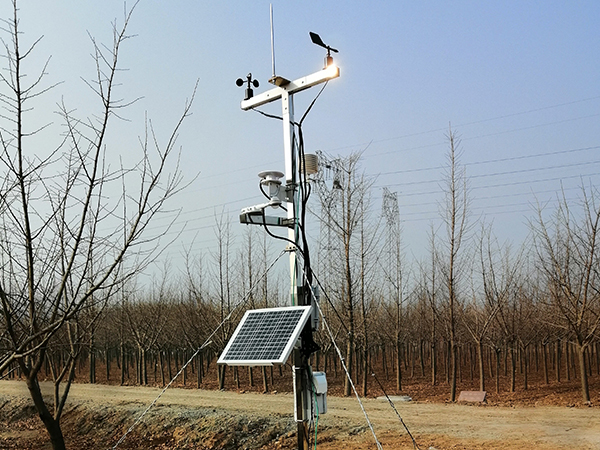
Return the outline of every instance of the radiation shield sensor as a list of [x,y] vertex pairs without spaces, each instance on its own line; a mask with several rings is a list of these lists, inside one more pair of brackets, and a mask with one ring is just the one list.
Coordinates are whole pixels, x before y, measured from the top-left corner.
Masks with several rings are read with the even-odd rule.
[[269,366],[277,364],[285,364],[311,314],[312,308],[309,304],[308,306],[297,306],[259,309],[246,311],[226,346],[217,363],[233,366]]

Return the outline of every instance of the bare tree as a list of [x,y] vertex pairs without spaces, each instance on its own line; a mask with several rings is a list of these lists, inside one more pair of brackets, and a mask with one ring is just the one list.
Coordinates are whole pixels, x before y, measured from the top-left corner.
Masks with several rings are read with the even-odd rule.
[[597,337],[600,325],[600,241],[599,237],[600,227],[600,208],[596,199],[599,192],[595,189],[582,187],[580,208],[575,213],[563,193],[556,211],[552,219],[544,219],[542,207],[538,208],[537,222],[533,226],[535,237],[535,247],[538,253],[541,268],[547,279],[549,297],[554,314],[551,323],[573,338],[578,354],[582,398],[586,402],[590,401],[587,364],[585,352]]
[[[363,211],[362,204],[367,198],[367,193],[373,182],[359,172],[360,154],[356,153],[346,158],[326,162],[325,165],[333,166],[334,177],[331,190],[322,182],[318,184],[320,201],[320,216],[321,226],[326,228],[330,233],[330,256],[341,263],[337,267],[343,275],[343,280],[337,289],[345,315],[347,333],[346,348],[346,366],[351,374],[355,366],[354,358],[356,331],[356,308],[360,299],[358,293],[360,278],[360,259],[355,256],[361,252],[355,249],[360,246],[360,237],[361,215]],[[351,386],[346,378],[344,393],[350,396]]]
[[[167,178],[167,163],[175,149],[176,138],[184,119],[190,112],[190,102],[186,105],[166,143],[161,145],[149,122],[142,138],[139,161],[131,167],[112,168],[107,163],[112,157],[108,144],[109,126],[129,103],[115,97],[121,47],[129,37],[126,31],[132,12],[126,12],[122,25],[113,24],[113,46],[105,47],[92,40],[96,78],[87,84],[96,94],[98,110],[90,119],[78,119],[74,110],[63,103],[58,106],[64,125],[64,134],[56,148],[44,149],[45,135],[52,127],[39,127],[32,113],[38,98],[53,87],[46,84],[46,63],[36,74],[26,73],[25,68],[41,38],[23,47],[17,1],[13,0],[13,17],[4,22],[8,38],[4,44],[6,69],[0,74],[0,99],[4,108],[0,125],[0,163],[3,175],[0,189],[2,276],[0,282],[0,300],[8,352],[0,358],[0,371],[16,362],[20,368],[36,408],[49,434],[54,449],[65,449],[60,423],[62,408],[51,412],[41,392],[38,376],[48,355],[48,346],[54,335],[65,327],[73,330],[81,311],[100,301],[153,260],[160,248],[159,235],[151,236],[145,233],[151,220],[164,209],[165,202],[183,187],[178,167]],[[65,403],[71,378],[67,377],[60,402]],[[115,195],[112,187],[127,189],[122,196]],[[138,249],[136,259],[125,260],[134,249]]]
[[147,359],[149,351],[154,347],[159,339],[163,334],[168,318],[167,311],[172,302],[172,296],[164,282],[157,286],[154,286],[150,292],[145,294],[141,293],[136,296],[132,296],[125,305],[125,312],[131,335],[138,351],[137,368],[137,382],[141,385],[148,385]]
[[397,193],[384,188],[383,214],[386,225],[385,246],[382,266],[387,289],[386,294],[393,306],[392,316],[391,318],[394,324],[394,342],[396,354],[396,387],[397,391],[402,391],[402,357],[401,353],[403,332],[406,328],[404,323],[405,283],[406,279],[401,236],[402,229],[398,204]]
[[[232,307],[231,302],[232,291],[233,289],[232,283],[231,250],[233,238],[228,217],[222,211],[220,215],[215,215],[215,233],[217,241],[217,250],[212,253],[213,262],[216,264],[214,278],[216,285],[218,306],[219,310],[219,323],[223,322],[230,312]],[[230,336],[232,326],[230,323],[226,323],[221,329],[217,344],[217,351],[223,350]],[[218,379],[220,390],[224,388],[226,366],[223,365],[218,367]]]
[[519,258],[512,260],[510,246],[507,245],[500,247],[492,234],[491,228],[482,226],[479,238],[479,256],[482,294],[482,298],[478,298],[479,294],[474,287],[472,302],[466,307],[464,323],[476,344],[477,350],[480,390],[485,392],[485,377],[483,347],[484,343],[488,338],[488,334],[493,326],[497,315],[506,305],[511,291],[516,289],[516,279],[521,266]]
[[438,282],[439,274],[439,270],[438,257],[436,247],[436,239],[437,233],[432,223],[430,230],[429,238],[430,242],[430,256],[431,264],[429,268],[423,263],[420,270],[423,288],[428,302],[430,313],[430,331],[431,371],[431,383],[433,387],[437,384],[438,365],[437,356],[438,324],[440,321],[439,293],[440,287]]
[[439,256],[444,259],[440,262],[440,269],[443,275],[443,280],[446,287],[447,315],[447,326],[450,349],[450,385],[451,389],[450,396],[450,401],[454,402],[456,398],[456,390],[458,363],[457,328],[458,288],[458,281],[461,267],[459,258],[462,253],[462,247],[468,231],[468,196],[467,181],[464,166],[460,166],[460,159],[459,142],[454,132],[450,130],[447,136],[449,143],[448,163],[445,184],[446,201],[442,213],[446,228],[447,235],[443,243],[444,249]]
[[[208,287],[205,285],[204,260],[202,254],[196,254],[193,258],[190,251],[186,251],[186,289],[182,296],[180,304],[178,306],[178,322],[183,333],[187,344],[191,351],[195,351],[205,342],[206,338],[210,333],[210,327],[212,323],[216,322],[215,317],[214,310],[211,306],[209,299]],[[201,350],[196,357],[197,377],[197,386],[199,389],[203,378],[203,364],[205,352]]]
[[361,212],[360,217],[360,252],[358,256],[360,267],[360,283],[359,287],[360,307],[362,327],[362,372],[363,377],[362,382],[362,395],[367,397],[370,365],[370,324],[372,311],[375,310],[380,302],[376,300],[380,295],[381,289],[377,289],[375,280],[378,274],[377,268],[378,258],[376,254],[380,238],[379,223],[372,223],[370,212],[370,191],[364,193],[364,198],[360,205]]

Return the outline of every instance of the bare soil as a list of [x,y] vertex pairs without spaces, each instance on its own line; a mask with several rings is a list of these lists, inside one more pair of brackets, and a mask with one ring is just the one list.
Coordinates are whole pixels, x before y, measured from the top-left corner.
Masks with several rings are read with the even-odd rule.
[[[293,420],[293,396],[288,393],[262,393],[187,389],[169,389],[118,448],[127,449],[296,449],[296,426]],[[395,402],[395,406],[413,435],[420,449],[490,449],[517,450],[534,448],[544,450],[573,449],[600,449],[600,406],[566,405],[558,393],[553,402],[564,406],[547,406],[538,401],[511,406],[438,403],[429,401]],[[112,447],[162,389],[155,387],[145,387],[74,384],[70,393],[68,410],[61,421],[69,449],[107,449]],[[49,449],[47,436],[36,415],[23,381],[0,381],[0,449]],[[329,411],[320,417],[317,429],[318,448],[323,450],[342,449],[348,450],[377,448],[356,398],[328,396]],[[413,449],[412,441],[388,403],[375,397],[362,400],[384,449]],[[52,383],[42,383],[43,390],[50,396]]]

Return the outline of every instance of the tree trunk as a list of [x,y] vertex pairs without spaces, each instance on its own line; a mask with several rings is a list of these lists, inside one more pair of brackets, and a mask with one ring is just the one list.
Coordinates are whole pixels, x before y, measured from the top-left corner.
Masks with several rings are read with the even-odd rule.
[[434,386],[437,384],[437,362],[436,351],[437,353],[436,345],[434,340],[432,340],[431,345],[431,385]]
[[548,365],[547,344],[542,344],[543,358],[544,379],[546,385],[550,384],[549,383]]
[[217,366],[218,380],[219,390],[224,390],[225,384],[225,372],[226,366],[224,365],[219,365]]
[[110,370],[111,362],[110,364],[111,359],[110,358],[111,352],[109,348],[106,348],[105,355],[105,360],[106,376],[107,382],[110,381]]
[[484,370],[483,351],[483,344],[481,340],[480,339],[477,343],[477,351],[478,357],[480,382],[479,385],[480,391],[485,391],[485,374]]
[[501,349],[496,347],[495,351],[496,369],[495,373],[496,383],[496,393],[500,393],[500,355]]
[[120,348],[121,372],[120,375],[121,376],[120,385],[123,386],[125,382],[125,373],[126,367],[125,352],[124,343],[125,342],[121,341]]
[[513,347],[510,348],[511,370],[511,392],[515,392],[516,386],[516,359],[515,352]]
[[586,368],[585,351],[586,346],[579,344],[577,346],[577,350],[579,362],[579,367],[581,375],[581,389],[582,397],[583,401],[587,403],[590,402],[590,395],[589,390],[588,377]]
[[[494,370],[494,366],[492,358],[492,352],[490,351],[487,352],[487,361],[489,369],[489,376],[490,378],[494,378],[495,377]],[[496,367],[496,371],[498,368],[499,367]]]
[[141,365],[141,349],[138,347],[137,351],[135,355],[135,359],[136,377],[136,384],[140,385],[142,384]]
[[408,346],[408,348],[410,352],[410,367],[411,371],[410,378],[414,378],[415,366],[416,355],[415,346],[413,342],[411,342]]
[[147,361],[147,353],[145,349],[142,349],[141,358],[141,366],[142,380],[144,385],[148,385]]
[[474,368],[475,362],[473,356],[473,349],[471,345],[469,343],[468,347],[469,351],[469,362],[470,380],[473,381],[474,379]]
[[401,345],[399,340],[397,340],[396,345],[396,388],[399,393],[402,389],[402,382],[401,351]]
[[368,386],[368,379],[369,357],[368,350],[365,348],[363,351],[363,375],[362,386],[363,396],[365,397],[367,396]]
[[569,342],[565,341],[565,350],[564,355],[565,353],[565,358],[566,380],[569,381],[571,380],[570,359],[570,357]]
[[451,384],[450,401],[452,402],[456,401],[457,378],[458,366],[458,349],[455,342],[453,338],[450,343],[450,347],[451,359],[450,364],[451,362]]
[[267,369],[266,366],[263,366],[262,369],[263,387],[263,391],[264,393],[268,393],[269,392],[268,381]]
[[32,377],[27,377],[26,382],[30,394],[40,418],[42,421],[49,435],[53,450],[66,450],[64,439],[60,425],[60,424],[52,415],[45,404],[37,378],[37,375]]
[[196,359],[197,371],[197,388],[200,389],[201,383],[202,385],[203,369],[202,352],[201,352],[197,355]]
[[89,351],[89,384],[95,384],[96,380],[96,372],[95,355],[94,340],[94,336],[93,331],[90,338]]
[[[346,361],[348,373],[351,374],[353,365],[353,336],[351,331],[348,336],[347,346],[346,353]],[[344,394],[346,396],[350,396],[351,392],[351,387],[350,382],[347,375],[345,379]]]
[[161,377],[161,384],[163,388],[165,385],[165,381],[164,362],[164,355],[162,351],[159,351],[159,366]]
[[523,362],[524,368],[523,375],[524,375],[523,379],[524,383],[524,390],[528,390],[528,379],[529,363],[528,348],[527,346],[523,348],[522,355]]
[[424,352],[425,354],[424,345],[424,340],[420,339],[419,353],[420,357],[421,376],[425,378],[425,371]]
[[556,379],[556,381],[560,383],[561,379],[561,342],[559,338],[555,344],[555,350],[556,352],[555,357]]
[[[185,387],[187,383],[187,366],[184,366],[183,372],[182,377],[183,375],[183,383]],[[184,350],[182,360],[182,364],[185,364],[187,361],[187,352],[185,351]]]

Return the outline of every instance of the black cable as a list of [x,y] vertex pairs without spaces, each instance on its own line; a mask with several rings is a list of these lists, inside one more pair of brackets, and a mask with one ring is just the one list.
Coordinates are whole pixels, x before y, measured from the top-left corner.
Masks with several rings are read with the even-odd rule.
[[261,114],[266,117],[279,120],[283,120],[283,118],[279,116],[269,114],[263,111],[256,109],[252,108],[252,111],[254,111]]
[[310,254],[308,240],[306,234],[306,229],[303,225],[305,221],[308,200],[310,196],[310,186],[307,181],[306,166],[305,162],[304,139],[302,129],[302,124],[305,119],[326,87],[329,81],[326,81],[316,96],[311,102],[298,123],[294,123],[298,130],[298,156],[303,163],[302,168],[299,172],[299,178],[300,198],[301,202],[300,209],[300,229],[302,238],[302,242],[304,250],[304,272],[307,279],[308,286],[312,286],[312,271],[310,268]]
[[325,297],[325,298],[333,310],[340,321],[341,326],[346,330],[346,333],[350,333],[348,329],[345,325],[344,320],[339,313],[335,307],[332,301],[323,286],[319,279],[314,273],[311,268],[311,270],[310,271],[313,277],[316,281],[320,289],[320,293],[321,291]]
[[[296,211],[293,199],[292,200],[294,227],[298,227],[301,235],[302,245],[287,238],[273,234],[267,227],[264,209],[262,210],[263,226],[266,232],[273,238],[283,240],[291,244],[301,252],[304,262],[304,272],[308,286],[312,286],[312,281],[313,273],[310,267],[310,257],[308,240],[306,233],[306,229],[303,225],[306,217],[307,205],[311,192],[311,188],[307,181],[306,164],[302,164],[302,169],[299,174],[300,201],[299,210],[300,220],[296,222]],[[296,126],[298,130],[298,155],[303,162],[305,156],[304,147],[304,140],[302,130],[302,124],[305,119],[328,84],[327,80],[318,93],[311,102],[306,110],[303,114],[299,122],[290,121],[290,125],[293,126],[292,144],[296,141]],[[283,117],[272,115],[258,109],[251,108],[252,110],[269,118],[283,120]],[[260,190],[266,198],[270,198],[263,190],[262,184],[260,184]],[[292,173],[296,173],[295,164],[292,168]],[[295,162],[296,158],[291,160]],[[281,207],[286,211],[285,207]]]
[[[305,222],[307,205],[310,194],[310,186],[307,181],[306,166],[304,162],[300,171],[300,178],[299,182],[301,203],[300,214],[301,219],[300,222],[302,225],[300,229],[302,237],[303,245],[305,252],[304,271],[307,276],[307,281],[309,286],[312,285],[312,274],[310,268],[310,256],[308,244],[308,240],[306,234],[306,229],[303,225]],[[297,124],[298,130],[298,148],[300,160],[304,161],[305,156],[303,135],[301,126],[301,122]],[[306,112],[303,117],[303,119],[306,115]]]
[[403,420],[390,397],[388,395],[379,379],[377,377],[370,362],[369,363],[369,367],[371,371],[371,375],[375,378],[388,402],[392,408],[411,439],[413,444],[413,448],[420,450],[420,449],[408,427]]
[[303,115],[299,123],[300,126],[308,114],[308,113],[312,108],[328,84],[328,80],[327,80],[322,87],[319,92],[315,97]]
[[304,253],[302,249],[298,247],[296,243],[293,241],[285,237],[276,235],[271,232],[268,228],[268,226],[266,222],[265,210],[263,209],[262,208],[263,227],[269,236],[273,237],[273,238],[285,241],[291,244],[298,250],[299,250],[303,257],[304,257]]

